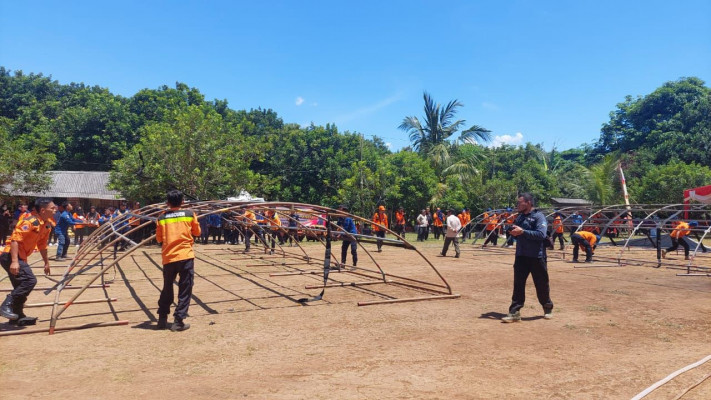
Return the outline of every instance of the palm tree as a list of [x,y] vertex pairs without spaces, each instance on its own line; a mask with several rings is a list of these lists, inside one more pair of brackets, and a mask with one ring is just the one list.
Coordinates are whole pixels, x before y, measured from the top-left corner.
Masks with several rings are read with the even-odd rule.
[[490,131],[482,127],[475,125],[463,131],[452,141],[455,135],[464,124],[465,120],[454,120],[457,109],[464,105],[456,100],[451,101],[444,107],[436,103],[426,91],[424,97],[425,107],[424,124],[416,117],[406,117],[398,128],[408,132],[413,150],[430,159],[442,183],[448,175],[457,175],[462,179],[466,179],[478,174],[476,163],[482,157],[481,152],[475,152],[466,157],[455,157],[459,145],[467,143],[476,143],[480,141],[490,141]]
[[619,160],[619,155],[616,153],[611,153],[604,156],[603,160],[597,164],[590,166],[588,170],[590,180],[588,190],[590,197],[595,203],[603,205],[608,203],[617,197],[617,191],[615,187],[615,182],[616,170]]

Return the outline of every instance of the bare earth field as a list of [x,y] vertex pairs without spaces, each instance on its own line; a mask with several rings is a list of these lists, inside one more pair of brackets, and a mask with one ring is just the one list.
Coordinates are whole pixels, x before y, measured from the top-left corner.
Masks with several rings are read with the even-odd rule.
[[[598,260],[592,267],[578,268],[554,254],[548,259],[555,318],[545,321],[530,278],[527,289],[527,302],[521,323],[503,324],[500,319],[507,311],[511,296],[513,252],[480,250],[464,243],[461,259],[435,257],[442,244],[429,242],[419,247],[462,298],[358,307],[356,302],[427,295],[421,291],[383,285],[326,289],[324,300],[303,305],[294,299],[317,295],[320,290],[303,288],[323,282],[319,275],[273,276],[269,273],[316,268],[320,265],[271,266],[273,258],[237,260],[227,248],[241,250],[243,246],[197,245],[196,277],[188,332],[153,331],[162,280],[159,249],[155,246],[137,250],[105,275],[114,282],[107,289],[89,289],[79,300],[117,296],[117,303],[74,305],[61,317],[58,326],[129,319],[130,325],[80,330],[0,337],[0,396],[4,399],[70,398],[105,399],[165,398],[272,399],[628,399],[669,374],[711,354],[711,277],[678,277],[673,269],[618,265]],[[387,272],[429,280],[433,276],[414,251],[386,247],[376,258]],[[650,395],[646,399],[672,399],[711,372],[711,362],[679,376]],[[711,399],[711,378],[685,394],[682,399]],[[38,327],[48,327],[49,308],[26,309],[27,314],[40,316]],[[51,302],[55,298],[36,290],[27,303]],[[321,245],[304,245],[315,257],[324,255]],[[360,277],[333,273],[334,280],[363,281]],[[38,287],[52,283],[40,276]],[[13,329],[3,320],[0,331]],[[361,266],[370,262],[361,251]],[[334,243],[334,251],[340,252],[340,243]],[[6,278],[0,287],[10,287]],[[64,268],[53,268],[56,275]]]

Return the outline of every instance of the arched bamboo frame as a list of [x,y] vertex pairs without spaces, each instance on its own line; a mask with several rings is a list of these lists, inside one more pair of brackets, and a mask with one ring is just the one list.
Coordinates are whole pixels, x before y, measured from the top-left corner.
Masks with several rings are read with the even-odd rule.
[[[381,226],[389,237],[381,238],[375,236],[347,233],[337,223],[338,217],[349,217],[363,226],[375,224],[370,220],[331,208],[301,203],[277,202],[248,202],[205,201],[184,204],[183,208],[195,211],[200,220],[212,214],[220,214],[223,222],[254,233],[260,243],[254,248],[277,257],[304,262],[308,264],[324,263],[324,277],[328,277],[328,269],[359,277],[366,281],[329,284],[325,278],[323,286],[308,288],[325,290],[326,287],[335,287],[380,284],[391,285],[426,294],[417,297],[403,298],[357,303],[363,305],[438,299],[458,298],[449,284],[436,267],[413,245],[387,227]],[[45,295],[55,292],[48,331],[54,334],[61,315],[72,305],[85,303],[80,297],[100,279],[102,287],[106,287],[105,274],[137,250],[155,240],[155,222],[160,214],[167,210],[166,204],[154,204],[122,215],[103,225],[87,237],[56,284],[45,290]],[[297,238],[295,251],[288,250],[281,246],[276,246],[275,237],[267,238],[271,231],[282,235],[292,233],[288,222],[296,223],[297,231],[315,238],[317,242],[326,247],[329,241],[338,237],[354,241],[373,267],[342,264],[334,252],[330,252],[329,262],[309,255]],[[387,265],[368,245],[382,240],[383,246],[396,247],[414,251],[423,266],[430,271],[431,279],[414,278],[395,273],[393,265]],[[265,226],[244,217],[246,209],[257,212],[272,211],[288,225],[273,226],[268,224],[275,221],[265,218]],[[308,225],[307,221],[315,217],[322,218],[326,221],[331,221],[329,227]],[[294,275],[319,272],[298,270],[289,272],[272,274],[269,276]],[[71,296],[67,301],[59,301],[64,289],[72,289]],[[79,275],[84,277],[83,286],[69,286]],[[308,220],[294,220],[290,215],[293,211]],[[236,257],[242,255],[247,259],[246,251],[232,251]],[[125,251],[117,252],[115,246],[126,245]],[[331,230],[332,238],[325,237],[327,230]],[[16,333],[30,333],[34,330],[23,330]],[[122,324],[127,321],[117,321]]]
[[[704,239],[711,238],[711,206],[703,204],[635,204],[631,205],[617,204],[597,207],[568,207],[555,210],[549,209],[538,209],[545,214],[550,226],[557,212],[563,216],[562,222],[566,232],[572,233],[581,230],[593,230],[601,235],[601,241],[607,237],[612,244],[612,237],[605,234],[611,229],[624,230],[627,235],[616,256],[610,258],[619,266],[631,264],[662,266],[673,269],[686,269],[684,276],[711,276],[711,261],[704,251]],[[675,228],[676,220],[697,220],[700,226],[690,229],[691,233],[684,239],[694,245],[690,248],[690,257],[682,264],[663,259],[660,244],[662,240],[657,231],[666,237]],[[639,258],[630,252],[634,242],[637,248],[640,242],[657,253],[651,260]],[[484,213],[472,218],[468,226],[475,227],[483,224]],[[584,217],[580,223],[573,222],[572,217],[575,212]],[[474,245],[477,239],[484,237],[484,228],[475,235]],[[641,237],[640,232],[652,229],[656,231]],[[496,229],[505,226],[505,221],[498,221]],[[655,243],[651,237],[655,234],[659,238]],[[500,209],[492,211],[499,213],[504,210]],[[645,239],[645,236],[649,241],[634,239]],[[566,256],[562,251],[561,256]]]

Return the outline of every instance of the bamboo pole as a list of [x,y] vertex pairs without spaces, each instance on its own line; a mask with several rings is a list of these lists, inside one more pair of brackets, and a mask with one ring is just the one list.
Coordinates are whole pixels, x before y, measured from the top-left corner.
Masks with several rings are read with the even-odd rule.
[[[82,300],[78,300],[72,303],[75,304],[87,304],[96,303],[109,302],[113,302],[117,301],[117,298],[103,298],[105,299]],[[26,304],[25,306],[26,308],[45,307],[52,306],[56,303],[52,302],[47,302],[45,303],[40,303]],[[66,303],[58,303],[58,305],[63,305]]]
[[385,284],[393,282],[388,280],[386,281],[378,281],[346,282],[338,283],[323,285],[309,285],[305,286],[305,289],[315,289],[326,288],[347,287],[351,287],[371,285],[378,284]]
[[26,334],[49,332],[50,330],[55,331],[71,330],[90,329],[88,328],[103,327],[124,325],[128,325],[129,321],[127,320],[122,320],[120,321],[115,321],[95,323],[91,323],[80,325],[76,325],[63,327],[45,328],[19,329],[10,331],[0,332],[0,336],[10,336]]
[[[111,287],[109,286],[111,285],[108,284],[104,285],[90,285],[85,288],[102,288]],[[36,287],[32,290],[34,291],[45,290],[51,290],[54,288],[48,287]],[[62,289],[67,290],[77,289],[81,289],[84,287],[78,286],[67,286]],[[4,289],[0,289],[0,292],[10,292],[14,290],[15,289],[9,288],[2,288]]]
[[460,294],[453,294],[449,295],[431,296],[408,298],[383,300],[364,302],[358,302],[358,306],[363,306],[383,304],[403,303],[408,302],[412,302],[434,300],[453,299],[462,297]]

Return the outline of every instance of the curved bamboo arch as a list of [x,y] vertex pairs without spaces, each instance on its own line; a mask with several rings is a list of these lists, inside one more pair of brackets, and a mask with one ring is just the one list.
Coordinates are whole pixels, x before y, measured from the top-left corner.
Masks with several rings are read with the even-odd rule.
[[[575,232],[585,229],[599,231],[601,241],[607,238],[610,243],[599,243],[604,246],[611,244],[621,248],[614,257],[607,257],[619,265],[628,264],[663,266],[673,269],[686,269],[684,276],[711,276],[711,262],[705,252],[704,239],[711,237],[711,206],[702,204],[635,204],[631,205],[618,204],[596,207],[569,207],[557,209],[537,209],[545,214],[550,223],[557,212],[563,216],[562,223],[567,232]],[[691,234],[684,239],[692,243],[689,260],[684,260],[683,264],[673,261],[663,259],[661,249],[661,237],[657,232],[657,228],[664,239],[673,230],[678,219],[699,221],[699,226],[691,229]],[[653,249],[646,256],[653,255],[651,259],[640,258],[630,253],[631,246]],[[482,213],[472,219],[468,225],[473,228],[483,224],[484,214]],[[624,243],[620,246],[612,240],[614,233],[607,234],[611,228],[616,228],[618,236],[623,238]],[[577,223],[571,219],[575,213],[583,216],[582,222]],[[485,232],[483,227],[475,236],[475,240],[484,236]],[[496,229],[505,225],[505,221],[498,221]],[[659,240],[655,242],[651,237],[656,235]],[[556,253],[565,258],[566,252]],[[505,209],[492,210],[499,213]],[[654,233],[645,232],[654,229]]]
[[[323,264],[324,285],[305,287],[324,290],[329,287],[355,287],[366,285],[381,284],[419,293],[417,297],[398,298],[387,294],[387,300],[358,302],[359,306],[377,304],[438,299],[458,298],[447,281],[433,264],[413,245],[387,227],[379,225],[389,237],[383,238],[369,235],[348,233],[336,223],[338,218],[349,217],[362,226],[375,224],[370,220],[341,211],[316,205],[286,202],[248,202],[202,201],[184,204],[183,208],[196,211],[199,221],[213,214],[219,214],[224,224],[237,227],[242,233],[253,232],[259,244],[252,247],[257,251],[287,260],[280,265],[302,264],[315,265]],[[154,204],[130,211],[102,225],[85,240],[56,284],[45,290],[45,295],[55,292],[48,330],[50,334],[56,332],[58,320],[70,306],[87,302],[78,299],[91,287],[107,287],[112,282],[106,280],[105,274],[139,249],[154,242],[156,218],[168,208],[165,204]],[[306,235],[328,249],[331,241],[341,238],[356,242],[361,252],[358,266],[341,263],[334,252],[327,251],[323,254],[329,257],[320,258],[300,243]],[[398,273],[399,264],[390,263],[373,250],[372,245],[381,240],[383,246],[394,247],[414,252],[417,256],[414,267],[420,267],[417,277],[406,276],[411,272]],[[246,218],[244,214],[248,209],[256,213],[273,212],[283,223],[276,225],[274,218],[266,217],[263,224]],[[288,271],[273,273],[270,277],[290,275],[319,274],[319,270],[309,270],[288,266]],[[365,281],[329,283],[328,270],[340,272],[339,276],[354,276]],[[295,234],[296,247],[293,251],[275,243],[279,239]],[[249,260],[252,256],[245,251],[230,250],[230,255],[241,257],[233,260]],[[67,301],[61,302],[60,298],[66,289],[74,289]],[[330,225],[311,225],[309,221],[319,218]],[[81,285],[71,286],[72,281],[82,276]],[[194,246],[196,256],[203,251],[199,246]],[[31,333],[30,329],[16,333]],[[296,213],[299,218],[293,218],[291,213]],[[126,250],[118,251],[123,245]],[[413,265],[407,265],[409,271]]]

